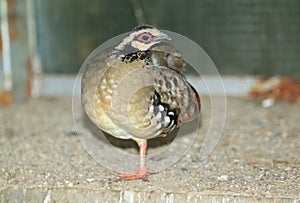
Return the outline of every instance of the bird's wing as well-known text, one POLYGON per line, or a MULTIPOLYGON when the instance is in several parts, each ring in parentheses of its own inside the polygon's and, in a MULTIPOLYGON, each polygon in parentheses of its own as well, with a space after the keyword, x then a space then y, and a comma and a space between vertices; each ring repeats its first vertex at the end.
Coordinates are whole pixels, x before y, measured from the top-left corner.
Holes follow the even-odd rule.
POLYGON ((116 125, 135 137, 143 139, 149 139, 154 137, 166 135, 182 122, 187 122, 193 120, 199 116, 200 106, 199 98, 197 94, 184 77, 179 73, 171 69, 161 66, 150 66, 134 70, 129 76, 133 78, 127 78, 120 82, 114 93, 114 99, 112 100, 111 111, 111 117, 116 125), (159 94, 160 99, 159 103, 153 102, 153 97, 155 93, 159 94), (177 121, 171 122, 170 111, 177 115, 173 117, 177 121))
MULTIPOLYGON (((179 121, 182 122, 189 122, 193 120, 199 116, 201 105, 199 96, 196 90, 189 83, 183 75, 171 69, 164 67, 153 67, 153 75, 154 79, 155 87, 159 92, 171 94, 172 97, 178 101, 176 105, 180 108, 180 112, 179 121)), ((171 103, 171 107, 176 104, 171 103)))
POLYGON ((183 60, 182 55, 180 52, 175 49, 175 47, 166 42, 163 42, 151 48, 151 57, 154 64, 155 65, 163 66, 168 67, 177 71, 178 72, 182 72, 185 70, 186 62, 183 60))

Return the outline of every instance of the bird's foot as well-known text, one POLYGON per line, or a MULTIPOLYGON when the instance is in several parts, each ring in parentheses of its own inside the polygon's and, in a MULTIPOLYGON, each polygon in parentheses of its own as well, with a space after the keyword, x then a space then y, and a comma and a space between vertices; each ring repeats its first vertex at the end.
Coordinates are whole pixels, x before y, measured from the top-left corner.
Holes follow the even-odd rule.
POLYGON ((154 172, 148 169, 144 166, 145 167, 139 167, 138 172, 133 174, 118 174, 116 175, 120 177, 120 180, 132 180, 141 179, 145 181, 148 181, 148 177, 147 176, 148 174, 152 174, 154 172))

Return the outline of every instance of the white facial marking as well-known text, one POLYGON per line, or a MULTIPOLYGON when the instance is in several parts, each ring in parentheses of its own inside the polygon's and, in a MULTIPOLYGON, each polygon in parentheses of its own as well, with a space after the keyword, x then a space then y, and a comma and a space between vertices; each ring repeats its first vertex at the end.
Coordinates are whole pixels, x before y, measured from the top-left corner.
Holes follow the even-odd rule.
POLYGON ((121 50, 127 45, 125 44, 127 44, 131 43, 131 47, 132 46, 139 49, 140 50, 147 50, 153 45, 157 43, 159 43, 154 41, 147 44, 146 44, 135 39, 136 38, 143 33, 150 33, 154 38, 159 36, 161 32, 157 29, 153 28, 154 29, 144 29, 137 31, 135 31, 131 33, 125 38, 122 41, 117 47, 116 45, 116 49, 121 50))

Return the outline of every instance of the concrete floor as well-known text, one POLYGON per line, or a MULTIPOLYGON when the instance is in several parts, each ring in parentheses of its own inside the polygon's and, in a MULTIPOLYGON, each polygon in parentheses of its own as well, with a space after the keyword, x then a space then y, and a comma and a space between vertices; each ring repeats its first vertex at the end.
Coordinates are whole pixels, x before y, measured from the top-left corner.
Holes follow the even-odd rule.
MULTIPOLYGON (((150 176, 148 182, 140 180, 132 181, 119 181, 114 172, 98 164, 83 148, 74 129, 71 107, 71 98, 39 98, 0 109, 0 202, 97 202, 170 202, 300 202, 300 103, 277 102, 269 108, 263 108, 258 100, 228 98, 227 120, 222 136, 217 146, 211 155, 202 162, 199 157, 201 138, 197 139, 188 152, 173 166, 150 176)), ((203 108, 201 129, 205 129, 208 124, 209 110, 203 108)), ((201 98, 207 102, 209 98, 201 98)))

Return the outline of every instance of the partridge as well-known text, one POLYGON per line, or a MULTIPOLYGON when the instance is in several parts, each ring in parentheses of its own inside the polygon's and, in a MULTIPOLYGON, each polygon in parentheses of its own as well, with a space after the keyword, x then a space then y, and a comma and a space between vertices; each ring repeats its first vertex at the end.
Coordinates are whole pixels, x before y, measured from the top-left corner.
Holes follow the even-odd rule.
POLYGON ((147 140, 153 138, 161 136, 168 136, 174 129, 179 127, 182 123, 191 121, 198 117, 200 110, 200 100, 198 95, 194 88, 189 84, 183 74, 185 63, 180 53, 170 44, 167 41, 172 39, 168 35, 149 25, 141 25, 132 29, 122 40, 119 44, 108 48, 93 57, 89 60, 84 74, 82 78, 81 93, 81 99, 84 111, 91 121, 102 130, 114 137, 122 139, 132 139, 139 145, 140 164, 137 173, 131 174, 117 174, 123 180, 129 180, 140 179, 147 180, 147 177, 151 170, 147 169, 145 160, 147 145, 147 140))

